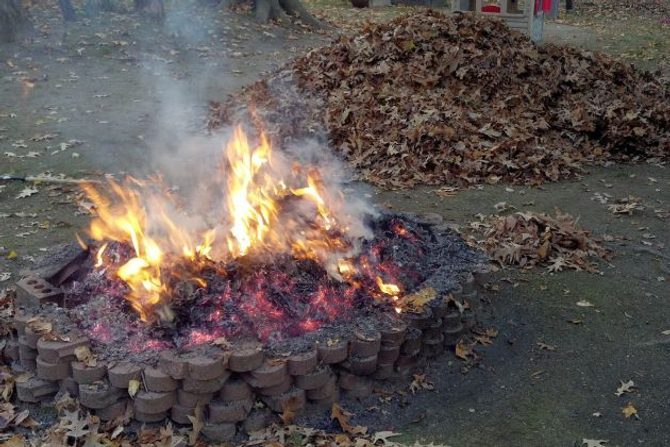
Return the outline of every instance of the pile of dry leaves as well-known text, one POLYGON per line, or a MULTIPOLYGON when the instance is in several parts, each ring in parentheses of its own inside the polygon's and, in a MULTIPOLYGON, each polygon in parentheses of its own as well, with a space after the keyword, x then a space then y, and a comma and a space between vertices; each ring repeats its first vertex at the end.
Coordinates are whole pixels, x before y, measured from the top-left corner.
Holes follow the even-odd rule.
POLYGON ((252 119, 281 143, 309 136, 323 136, 354 167, 359 178, 384 187, 407 187, 412 185, 509 181, 530 184, 552 181, 578 172, 583 162, 661 158, 670 156, 670 83, 604 55, 551 45, 539 47, 498 21, 466 14, 449 17, 435 11, 425 11, 381 24, 368 24, 356 35, 341 37, 330 45, 312 51, 265 80, 253 84, 224 103, 212 103, 210 125, 212 129, 248 116, 248 105, 253 107, 252 119))
POLYGON ((479 231, 484 230, 483 239, 476 242, 478 246, 486 250, 493 259, 501 264, 516 265, 526 269, 539 265, 547 266, 550 272, 560 271, 565 268, 595 272, 596 268, 590 259, 597 258, 607 259, 610 255, 605 248, 591 237, 590 233, 579 226, 573 217, 556 210, 555 218, 545 214, 530 212, 520 212, 506 216, 496 216, 483 223, 478 222, 473 226, 479 231))

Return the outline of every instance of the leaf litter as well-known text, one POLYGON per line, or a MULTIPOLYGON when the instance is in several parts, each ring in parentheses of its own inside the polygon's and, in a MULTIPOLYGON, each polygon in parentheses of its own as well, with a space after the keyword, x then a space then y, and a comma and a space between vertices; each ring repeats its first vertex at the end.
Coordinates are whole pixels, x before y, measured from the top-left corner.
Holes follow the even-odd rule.
POLYGON ((422 184, 432 185, 510 182, 534 185, 579 174, 585 163, 602 163, 606 161, 666 160, 670 154, 670 91, 668 81, 601 54, 555 45, 534 46, 525 36, 506 27, 502 22, 468 14, 449 16, 431 10, 397 18, 389 23, 367 24, 356 34, 343 37, 296 60, 270 76, 240 91, 223 103, 211 102, 209 127, 214 128, 250 115, 249 120, 285 146, 301 137, 326 137, 334 149, 356 170, 356 177, 382 187, 401 188, 422 184))
POLYGON ((484 249, 494 261, 502 265, 512 265, 527 269, 537 266, 545 266, 549 272, 557 272, 565 269, 584 270, 590 272, 598 271, 591 259, 598 258, 609 259, 610 253, 606 248, 593 238, 589 232, 578 225, 577 220, 568 214, 556 209, 555 216, 529 211, 519 212, 505 216, 490 216, 471 226, 473 233, 468 236, 470 242, 484 249))

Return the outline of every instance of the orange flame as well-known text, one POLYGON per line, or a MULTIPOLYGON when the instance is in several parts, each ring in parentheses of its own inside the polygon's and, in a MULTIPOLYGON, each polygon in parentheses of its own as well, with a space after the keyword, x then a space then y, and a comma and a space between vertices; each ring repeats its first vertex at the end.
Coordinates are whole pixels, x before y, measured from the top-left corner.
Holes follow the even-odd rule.
MULTIPOLYGON (((344 235, 348 229, 341 226, 331 209, 333 198, 329 196, 318 171, 313 169, 282 170, 273 165, 271 146, 262 134, 259 143, 253 147, 239 126, 225 148, 222 171, 227 176, 223 186, 225 195, 224 214, 213 228, 196 229, 182 223, 190 211, 178 205, 160 179, 140 180, 129 178, 121 184, 111 180, 105 195, 88 183, 82 187, 94 205, 95 217, 88 232, 93 239, 104 242, 96 254, 96 267, 103 267, 106 261, 103 254, 109 251, 108 241, 125 242, 133 248, 133 256, 115 270, 116 275, 126 283, 130 290, 126 297, 145 321, 154 318, 158 308, 164 309, 169 292, 164 275, 184 275, 171 266, 180 260, 187 260, 196 267, 206 262, 241 257, 255 250, 265 250, 271 253, 289 252, 297 257, 314 259, 324 264, 330 273, 343 280, 351 279, 355 273, 353 263, 344 260, 351 248, 344 235), (300 218, 286 212, 280 217, 282 205, 292 197, 312 204, 315 215, 300 218)), ((206 282, 193 273, 197 268, 191 268, 186 277, 203 288, 206 282)), ((301 208, 301 213, 311 213, 301 208)))

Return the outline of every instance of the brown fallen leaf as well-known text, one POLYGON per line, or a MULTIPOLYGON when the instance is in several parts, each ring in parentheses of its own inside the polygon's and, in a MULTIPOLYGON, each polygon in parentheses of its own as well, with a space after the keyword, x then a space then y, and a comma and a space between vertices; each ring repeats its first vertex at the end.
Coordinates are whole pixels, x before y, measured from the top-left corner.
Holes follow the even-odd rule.
POLYGON ((345 410, 337 403, 333 403, 331 411, 331 420, 337 420, 340 426, 344 432, 354 435, 365 435, 367 432, 367 427, 359 426, 355 426, 351 425, 349 421, 353 414, 345 410))
POLYGON ((623 394, 632 392, 635 387, 633 380, 629 380, 625 382, 624 381, 620 381, 620 385, 617 389, 615 393, 616 396, 622 396, 623 394))
POLYGON ((633 416, 637 419, 639 419, 639 417, 637 409, 629 402, 627 406, 623 408, 622 409, 622 413, 624 414, 625 418, 629 418, 633 416))

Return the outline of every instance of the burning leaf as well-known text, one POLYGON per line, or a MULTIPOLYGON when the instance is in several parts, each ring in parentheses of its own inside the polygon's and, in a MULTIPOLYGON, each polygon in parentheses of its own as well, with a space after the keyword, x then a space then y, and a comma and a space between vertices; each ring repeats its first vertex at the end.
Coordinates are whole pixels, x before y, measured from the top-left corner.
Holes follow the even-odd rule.
POLYGON ((430 390, 434 390, 434 384, 427 380, 425 373, 418 373, 413 375, 413 380, 411 383, 409 388, 412 393, 413 394, 422 389, 430 390))
POLYGON ((29 197, 39 192, 40 191, 36 188, 32 187, 27 187, 22 190, 19 193, 15 198, 16 199, 20 199, 24 198, 29 197))
POLYGON ((141 384, 139 380, 135 379, 129 380, 128 393, 131 398, 135 397, 135 396, 139 390, 141 384))
POLYGON ((638 412, 636 408, 631 404, 633 403, 628 403, 628 405, 622 409, 622 413, 624 414, 625 418, 629 418, 633 416, 638 419, 639 419, 638 412))
POLYGON ((628 380, 627 382, 621 381, 620 380, 621 385, 618 387, 616 392, 615 393, 616 396, 622 396, 623 394, 632 392, 635 387, 633 380, 628 380))
POLYGON ((331 419, 337 420, 340 426, 344 432, 354 435, 365 435, 367 432, 367 427, 357 426, 352 426, 349 421, 353 414, 345 410, 337 403, 333 403, 332 408, 331 415, 331 419))
POLYGON ((610 442, 606 440, 585 439, 583 439, 582 442, 582 446, 589 447, 607 447, 603 444, 610 442))
POLYGON ((408 295, 404 296, 401 300, 401 307, 404 308, 420 311, 426 305, 434 299, 438 295, 435 289, 431 287, 427 287, 415 293, 408 295))

